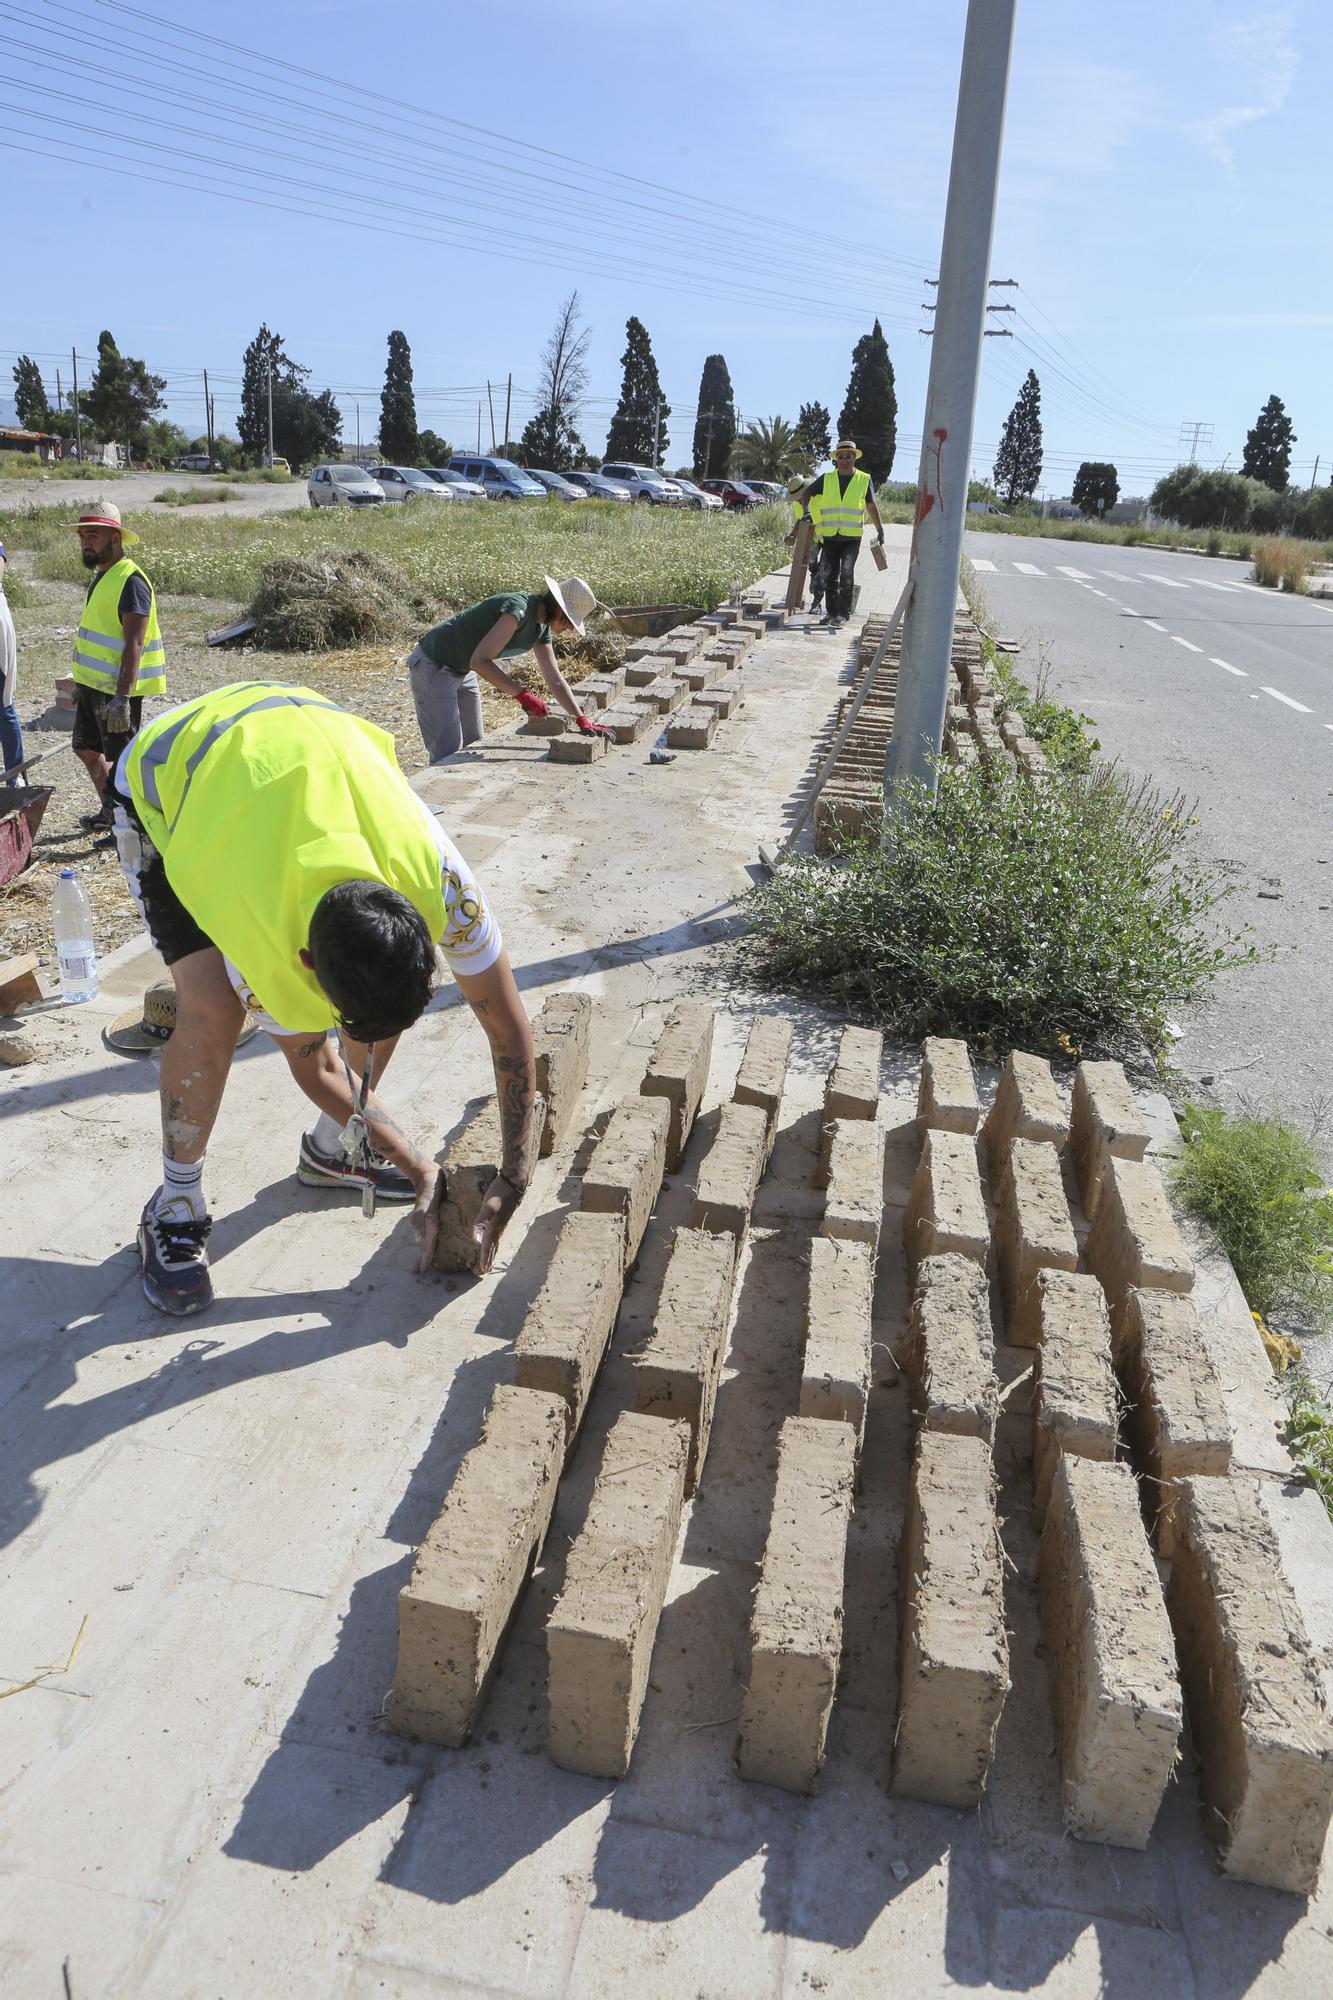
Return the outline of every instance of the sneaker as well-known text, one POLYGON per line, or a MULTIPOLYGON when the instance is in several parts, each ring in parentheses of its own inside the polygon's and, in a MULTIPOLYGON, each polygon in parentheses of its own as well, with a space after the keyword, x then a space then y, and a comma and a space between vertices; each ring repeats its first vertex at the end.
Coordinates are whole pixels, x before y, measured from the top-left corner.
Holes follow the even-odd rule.
POLYGON ((156 1309, 175 1316, 189 1316, 204 1310, 213 1302, 213 1290, 209 1273, 206 1245, 212 1219, 195 1220, 179 1201, 171 1205, 171 1212, 159 1212, 155 1206, 161 1193, 160 1189, 144 1209, 136 1236, 141 1257, 143 1289, 148 1300, 156 1309))
POLYGON ((110 809, 104 804, 97 812, 80 815, 80 824, 89 831, 103 832, 111 829, 113 824, 110 809))
POLYGON ((302 1185, 321 1188, 338 1186, 360 1191, 372 1186, 379 1201, 409 1203, 416 1201, 416 1189, 409 1177, 379 1154, 373 1154, 368 1168, 354 1167, 341 1150, 335 1155, 327 1155, 315 1147, 308 1133, 302 1135, 297 1176, 302 1185))

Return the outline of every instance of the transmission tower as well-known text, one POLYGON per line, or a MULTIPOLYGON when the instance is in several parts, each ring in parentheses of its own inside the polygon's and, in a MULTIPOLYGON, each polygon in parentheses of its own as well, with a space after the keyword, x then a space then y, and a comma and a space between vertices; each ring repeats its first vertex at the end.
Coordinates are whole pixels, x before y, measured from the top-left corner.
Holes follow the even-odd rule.
POLYGON ((1181 423, 1179 435, 1179 443, 1182 450, 1188 449, 1188 463, 1195 463, 1199 447, 1212 445, 1214 428, 1213 424, 1195 420, 1181 423))

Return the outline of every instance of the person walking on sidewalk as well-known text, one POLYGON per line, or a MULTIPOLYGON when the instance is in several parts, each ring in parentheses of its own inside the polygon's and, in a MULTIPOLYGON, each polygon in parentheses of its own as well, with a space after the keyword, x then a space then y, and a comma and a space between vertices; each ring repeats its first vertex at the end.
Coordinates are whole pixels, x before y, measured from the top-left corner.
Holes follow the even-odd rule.
POLYGON ((140 726, 144 697, 166 693, 165 657, 153 586, 139 565, 123 553, 126 546, 139 543, 139 535, 124 529, 117 505, 99 502, 85 509, 77 522, 65 525, 78 534, 83 565, 93 572, 73 650, 73 678, 76 684, 76 706, 71 745, 88 772, 99 799, 98 812, 81 816, 85 826, 106 836, 97 845, 112 846, 110 808, 105 796, 108 774, 140 726))
MULTIPOLYGON (((811 612, 818 612, 822 604, 824 588, 820 549, 817 539, 812 535, 809 557, 808 576, 811 593, 811 612)), ((806 518, 807 504, 804 498, 805 482, 798 477, 788 481, 788 492, 792 502, 794 526, 785 539, 788 547, 794 545, 802 520, 806 518)), ((819 494, 811 494, 808 504, 808 515, 813 525, 818 523, 819 494)))
MULTIPOLYGON (((24 760, 24 746, 21 726, 15 704, 17 685, 17 642, 14 624, 4 587, 6 560, 4 545, 0 542, 0 773, 17 770, 24 760)), ((27 773, 19 773, 15 782, 27 783, 27 773)))
POLYGON ((484 736, 480 687, 481 679, 513 697, 529 716, 544 717, 548 704, 516 681, 499 663, 532 651, 548 691, 585 735, 609 736, 610 732, 583 713, 560 669, 553 645, 554 635, 570 630, 583 637, 587 618, 599 603, 589 584, 577 577, 558 582, 546 575, 542 592, 493 594, 432 627, 421 636, 407 661, 416 715, 430 763, 437 763, 484 736))
POLYGON ((483 1273, 523 1194, 535 1081, 533 1041, 496 922, 462 855, 399 771, 392 736, 306 687, 263 681, 224 686, 153 718, 127 747, 109 780, 118 852, 132 895, 176 986, 176 1024, 161 1057, 162 1184, 143 1209, 138 1232, 145 1295, 156 1308, 177 1315, 198 1313, 213 1301, 206 1246, 211 1223, 202 1184, 207 1147, 247 1011, 271 1035, 319 1116, 300 1141, 296 1178, 306 1187, 358 1189, 364 1199, 411 1203, 421 1271, 433 1260, 442 1175, 373 1094, 401 1033, 420 1017, 432 995, 438 946, 490 1043, 501 1123, 501 1167, 484 1200, 473 1235, 483 1273))
POLYGON ((840 439, 833 452, 834 469, 805 485, 800 499, 808 511, 812 499, 817 498, 818 510, 815 531, 821 555, 826 611, 823 622, 836 625, 851 615, 855 566, 868 513, 876 526, 878 543, 883 546, 884 530, 868 473, 856 471, 856 462, 863 455, 852 439, 840 439))

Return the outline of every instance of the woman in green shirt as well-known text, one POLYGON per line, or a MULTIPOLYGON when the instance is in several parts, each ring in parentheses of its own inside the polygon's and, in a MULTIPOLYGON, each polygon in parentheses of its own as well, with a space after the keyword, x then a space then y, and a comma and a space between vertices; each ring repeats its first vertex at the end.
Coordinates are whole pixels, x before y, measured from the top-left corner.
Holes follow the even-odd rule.
POLYGON ((549 692, 584 734, 608 736, 608 730, 590 720, 581 710, 559 667, 552 643, 555 634, 572 630, 582 637, 587 617, 598 604, 594 592, 581 577, 558 582, 546 575, 543 592, 494 594, 435 625, 421 636, 407 661, 417 717, 430 762, 436 764, 484 735, 480 679, 513 696, 529 716, 545 716, 548 704, 515 681, 499 662, 532 651, 549 692))

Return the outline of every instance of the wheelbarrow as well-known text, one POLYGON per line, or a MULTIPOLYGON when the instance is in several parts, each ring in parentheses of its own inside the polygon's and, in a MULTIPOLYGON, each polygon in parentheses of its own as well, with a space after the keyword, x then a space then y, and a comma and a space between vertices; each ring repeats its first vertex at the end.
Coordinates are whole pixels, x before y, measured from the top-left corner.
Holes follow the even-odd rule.
POLYGON ((0 784, 0 886, 7 884, 21 873, 30 863, 37 833, 48 803, 54 794, 54 787, 0 784))

